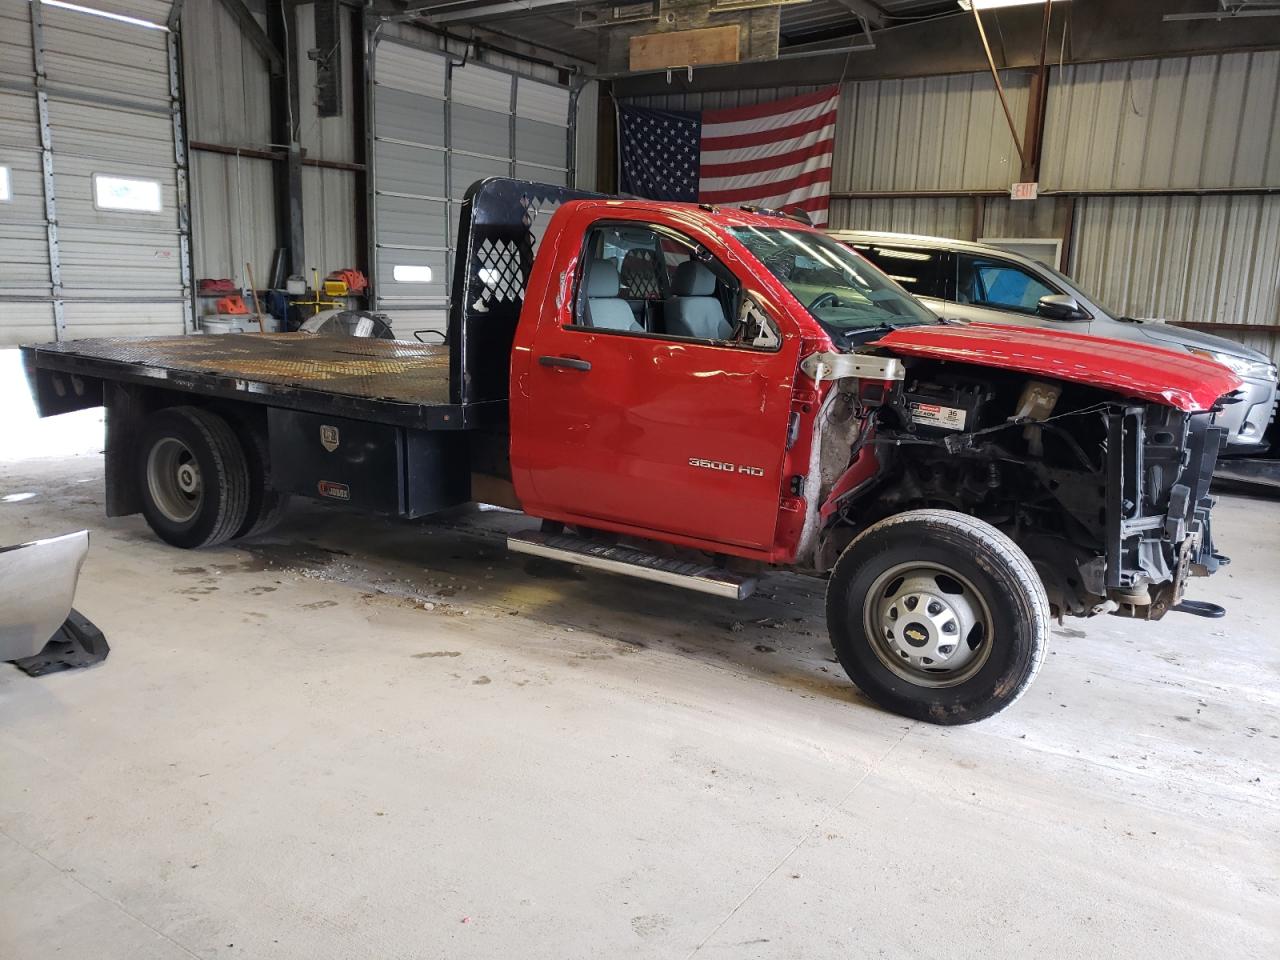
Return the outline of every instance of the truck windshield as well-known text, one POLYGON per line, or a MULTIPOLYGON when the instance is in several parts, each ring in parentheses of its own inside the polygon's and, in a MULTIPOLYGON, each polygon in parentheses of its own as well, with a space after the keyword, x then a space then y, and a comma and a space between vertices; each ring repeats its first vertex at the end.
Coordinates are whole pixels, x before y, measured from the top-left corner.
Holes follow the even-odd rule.
POLYGON ((737 227, 732 230, 734 235, 806 308, 811 315, 831 333, 849 336, 860 331, 939 323, 938 319, 908 293, 870 263, 836 240, 817 232, 771 227, 737 227))

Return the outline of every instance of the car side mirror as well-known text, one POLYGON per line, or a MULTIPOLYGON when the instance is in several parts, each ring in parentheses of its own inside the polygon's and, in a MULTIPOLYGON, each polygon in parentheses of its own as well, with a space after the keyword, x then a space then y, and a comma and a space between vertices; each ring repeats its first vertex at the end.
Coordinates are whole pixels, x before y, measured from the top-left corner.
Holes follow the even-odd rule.
POLYGON ((1083 311, 1074 297, 1067 295, 1047 295, 1039 299, 1036 312, 1041 316, 1054 320, 1072 321, 1088 319, 1088 315, 1083 311))

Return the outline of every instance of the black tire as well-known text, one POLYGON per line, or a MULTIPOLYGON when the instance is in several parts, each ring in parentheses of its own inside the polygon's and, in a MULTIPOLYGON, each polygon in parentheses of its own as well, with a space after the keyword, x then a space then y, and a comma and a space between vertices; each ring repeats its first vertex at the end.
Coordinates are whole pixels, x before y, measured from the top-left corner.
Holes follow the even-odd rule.
POLYGON ((269 443, 267 432, 261 423, 247 420, 235 421, 245 455, 249 478, 249 499, 245 519, 234 535, 235 539, 262 535, 274 529, 283 517, 289 504, 289 496, 273 489, 270 484, 271 477, 269 443))
POLYGON ((190 549, 220 544, 233 538, 245 520, 249 502, 249 474, 243 447, 226 419, 201 408, 183 406, 160 409, 145 420, 137 449, 136 474, 145 518, 156 535, 173 546, 190 549), (170 470, 164 466, 171 461, 175 472, 180 471, 196 492, 185 491, 178 480, 169 481, 170 470))
POLYGON ((983 521, 956 512, 930 509, 905 512, 878 522, 849 543, 833 570, 826 597, 828 627, 835 653, 852 681, 874 702, 892 712, 934 724, 953 725, 979 721, 1010 707, 1031 684, 1046 655, 1050 613, 1044 587, 1029 558, 1008 536, 983 521), (973 622, 960 646, 929 625, 947 619, 954 623, 973 622), (963 667, 921 656, 919 664, 912 662, 917 644, 921 652, 948 654, 963 667), (912 587, 931 582, 939 584, 936 602, 912 587), (936 619, 916 611, 922 595, 936 619))

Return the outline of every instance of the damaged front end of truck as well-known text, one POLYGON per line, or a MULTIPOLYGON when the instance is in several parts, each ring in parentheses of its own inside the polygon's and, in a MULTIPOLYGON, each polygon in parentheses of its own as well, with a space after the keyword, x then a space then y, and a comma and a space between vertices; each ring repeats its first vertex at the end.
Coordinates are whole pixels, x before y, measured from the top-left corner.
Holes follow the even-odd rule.
POLYGON ((1170 373, 1153 366, 1143 381, 1096 356, 1091 370, 1082 369, 1083 352, 1117 344, 1076 337, 1065 348, 1076 357, 1049 356, 1050 335, 1018 332, 1002 351, 988 351, 983 364, 950 348, 990 332, 945 327, 895 332, 864 353, 814 355, 804 369, 815 382, 832 381, 819 413, 808 492, 814 504, 806 545, 818 570, 829 570, 849 542, 876 522, 911 509, 947 509, 977 517, 1008 535, 1030 559, 1043 584, 1054 617, 1106 614, 1154 620, 1176 608, 1213 617, 1222 611, 1210 604, 1183 601, 1188 579, 1213 573, 1228 560, 1215 551, 1212 535, 1210 481, 1224 431, 1213 420, 1234 387, 1229 372, 1207 366, 1170 373))

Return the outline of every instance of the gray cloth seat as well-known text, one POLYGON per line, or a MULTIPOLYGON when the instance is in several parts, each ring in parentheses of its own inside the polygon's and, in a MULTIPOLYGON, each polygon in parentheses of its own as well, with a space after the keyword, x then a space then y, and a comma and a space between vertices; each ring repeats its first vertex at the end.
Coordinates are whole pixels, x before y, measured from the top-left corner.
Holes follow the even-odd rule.
POLYGON ((732 334, 732 327, 725 316, 722 304, 714 295, 716 283, 715 275, 702 263, 691 260, 678 265, 673 281, 673 296, 667 303, 665 314, 667 333, 671 335, 716 340, 728 340, 732 334))
POLYGON ((591 327, 629 332, 643 332, 644 328, 637 320, 629 304, 618 296, 620 289, 619 273, 616 264, 610 260, 594 260, 589 265, 586 280, 587 310, 587 321, 591 327))

